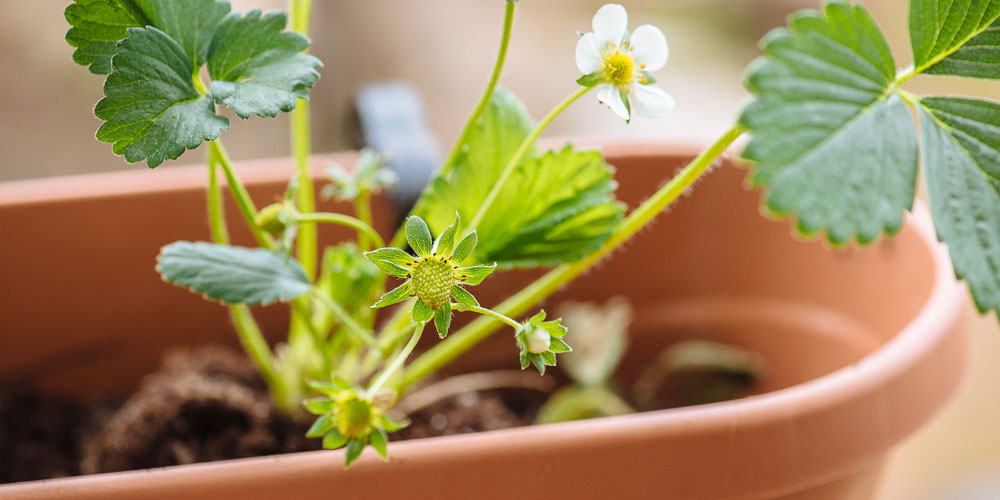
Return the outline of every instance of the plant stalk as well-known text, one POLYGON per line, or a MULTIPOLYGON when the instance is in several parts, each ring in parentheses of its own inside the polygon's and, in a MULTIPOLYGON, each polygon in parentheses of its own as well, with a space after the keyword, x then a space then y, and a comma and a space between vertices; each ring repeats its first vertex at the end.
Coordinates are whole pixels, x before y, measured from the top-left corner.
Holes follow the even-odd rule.
POLYGON ((420 322, 415 325, 411 338, 401 351, 375 380, 366 392, 370 395, 374 395, 397 370, 402 366, 404 362, 416 346, 424 329, 426 322, 420 322))
MULTIPOLYGON (((602 258, 620 246, 650 222, 692 185, 730 145, 747 130, 741 125, 736 124, 722 135, 719 139, 686 166, 665 185, 632 212, 599 250, 580 261, 560 265, 494 308, 499 313, 514 317, 519 316, 581 274, 602 258)), ((483 340, 502 324, 494 318, 483 317, 477 319, 453 334, 414 360, 404 371, 402 379, 396 387, 400 393, 483 340)))
POLYGON ((296 221, 304 223, 330 223, 349 227, 356 230, 359 235, 359 239, 363 236, 373 241, 380 247, 384 246, 385 242, 377 232, 371 226, 360 219, 346 215, 335 213, 317 212, 311 213, 301 213, 295 216, 296 221))
POLYGON ((257 209, 245 187, 235 174, 231 161, 219 138, 209 143, 212 152, 223 169, 230 190, 246 222, 249 229, 260 246, 270 249, 273 247, 273 239, 260 228, 256 222, 257 209))

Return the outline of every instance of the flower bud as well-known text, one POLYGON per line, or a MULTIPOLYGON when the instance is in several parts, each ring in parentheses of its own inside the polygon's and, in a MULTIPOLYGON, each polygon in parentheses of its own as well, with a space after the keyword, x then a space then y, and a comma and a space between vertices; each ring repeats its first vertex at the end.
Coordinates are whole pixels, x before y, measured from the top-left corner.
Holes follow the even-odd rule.
POLYGON ((259 211, 255 219, 255 223, 264 231, 273 235, 280 235, 285 231, 286 225, 281 219, 281 213, 284 205, 277 203, 266 206, 259 211))
POLYGON ((551 342, 551 337, 548 331, 543 328, 535 327, 525 334, 528 352, 535 354, 543 353, 549 349, 551 342))

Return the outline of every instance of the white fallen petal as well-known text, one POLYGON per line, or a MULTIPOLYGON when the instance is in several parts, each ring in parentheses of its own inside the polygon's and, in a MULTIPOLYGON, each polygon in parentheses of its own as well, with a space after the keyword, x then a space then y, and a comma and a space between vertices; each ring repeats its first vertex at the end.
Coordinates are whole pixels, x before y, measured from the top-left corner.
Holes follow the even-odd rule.
POLYGON ((600 49, 600 43, 594 33, 586 33, 579 39, 576 49, 576 62, 581 73, 585 75, 595 72, 600 68, 602 61, 602 57, 600 49))
POLYGON ((632 106, 638 114, 647 118, 662 118, 671 112, 674 107, 674 99, 663 90, 652 85, 645 85, 639 84, 632 87, 632 106))
POLYGON ((597 12, 593 18, 592 25, 593 30, 598 40, 602 46, 606 43, 611 43, 615 45, 620 44, 627 28, 628 19, 626 10, 621 4, 604 4, 597 12))
POLYGON ((633 48, 633 57, 638 66, 645 64, 645 68, 640 68, 647 71, 655 71, 661 69, 667 61, 669 53, 667 41, 662 31, 658 28, 654 26, 646 24, 638 27, 631 35, 630 42, 633 48))
POLYGON ((598 91, 597 96, 599 101, 610 107, 617 115, 626 120, 630 120, 629 111, 621 97, 619 90, 611 84, 603 84, 598 86, 598 91))

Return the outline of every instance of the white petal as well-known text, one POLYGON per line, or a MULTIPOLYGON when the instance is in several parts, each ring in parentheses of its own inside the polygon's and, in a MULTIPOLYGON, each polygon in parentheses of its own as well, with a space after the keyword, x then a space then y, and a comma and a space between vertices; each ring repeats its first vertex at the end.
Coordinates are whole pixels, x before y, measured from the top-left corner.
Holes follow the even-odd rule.
POLYGON ((626 120, 629 120, 629 111, 627 109, 618 89, 612 85, 608 84, 603 84, 598 87, 598 100, 603 103, 609 106, 617 115, 626 120))
POLYGON ((575 57, 578 68, 584 75, 592 73, 598 70, 602 62, 602 58, 600 48, 600 43, 594 33, 587 33, 580 37, 577 45, 575 57))
POLYGON ((666 63, 669 53, 667 41, 663 33, 659 28, 648 24, 640 26, 631 34, 630 42, 634 50, 632 55, 638 65, 646 64, 642 69, 648 71, 655 71, 661 69, 666 63))
POLYGON ((593 18, 592 23, 593 30, 601 46, 609 42, 615 45, 620 44, 627 28, 627 13, 624 7, 619 4, 604 4, 597 12, 593 18))
POLYGON ((674 107, 674 101, 672 97, 663 90, 652 85, 643 85, 639 84, 632 87, 632 93, 634 97, 631 103, 638 114, 648 118, 662 118, 671 112, 674 107))

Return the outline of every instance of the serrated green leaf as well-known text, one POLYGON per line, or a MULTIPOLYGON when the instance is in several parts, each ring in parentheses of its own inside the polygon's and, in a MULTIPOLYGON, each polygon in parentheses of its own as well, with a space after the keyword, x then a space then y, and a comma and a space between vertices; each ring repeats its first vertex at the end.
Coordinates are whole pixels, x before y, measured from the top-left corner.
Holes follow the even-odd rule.
POLYGON ((909 19, 910 34, 915 63, 915 72, 983 78, 1000 78, 1000 0, 911 0, 909 19))
POLYGON ((921 101, 920 122, 922 132, 921 151, 933 216, 939 238, 947 243, 956 275, 968 283, 978 310, 982 312, 1000 309, 1000 202, 1000 103, 960 98, 928 98, 921 101))
POLYGON ((446 302, 443 306, 434 312, 434 320, 436 328, 440 338, 445 338, 449 330, 452 316, 450 304, 446 302))
POLYGON ((345 453, 345 468, 349 467, 351 464, 359 458, 366 444, 364 440, 357 438, 353 438, 348 441, 345 453))
POLYGON ((234 12, 224 17, 215 30, 207 55, 208 68, 211 78, 210 91, 215 100, 234 110, 237 115, 245 119, 254 114, 264 117, 275 117, 281 111, 290 111, 295 108, 297 98, 308 98, 308 91, 320 77, 317 69, 322 63, 313 56, 302 53, 309 45, 308 39, 298 33, 284 30, 288 18, 282 11, 271 11, 262 15, 260 9, 253 9, 242 16, 234 12))
MULTIPOLYGON (((621 220, 623 210, 613 197, 616 184, 612 178, 612 170, 598 152, 577 152, 568 147, 556 152, 549 152, 539 158, 533 151, 513 172, 477 228, 479 240, 472 255, 478 263, 497 262, 501 268, 548 266, 579 259, 600 247, 621 220)), ((467 141, 451 169, 432 180, 418 204, 417 213, 423 215, 434 231, 441 231, 452 222, 456 211, 466 220, 471 221, 515 151, 532 130, 532 124, 522 104, 509 92, 498 88, 479 120, 466 137, 467 141)))
POLYGON ((145 13, 151 25, 163 31, 178 43, 186 54, 192 69, 199 68, 204 64, 214 32, 222 19, 231 9, 229 2, 213 0, 135 0, 145 13))
POLYGON ((335 422, 331 413, 327 413, 319 416, 306 433, 306 438, 315 438, 323 436, 335 428, 335 422))
POLYGON ((409 282, 404 282, 404 283, 392 290, 384 294, 372 307, 376 308, 380 308, 399 303, 407 299, 410 295, 411 291, 409 282))
POLYGON ((417 299, 414 304, 411 313, 411 319, 416 322, 425 322, 431 319, 434 314, 434 310, 420 299, 417 299))
POLYGON ((385 430, 378 428, 370 433, 370 442, 372 446, 383 460, 387 460, 388 458, 387 448, 388 440, 385 430))
POLYGON ((466 290, 458 286, 452 288, 451 296, 457 303, 468 306, 479 306, 478 302, 472 294, 466 290))
POLYGON ((187 149, 194 149, 204 141, 216 139, 220 132, 229 127, 229 120, 215 114, 212 100, 199 94, 192 83, 192 69, 180 45, 165 33, 153 27, 129 29, 127 37, 121 41, 118 54, 113 58, 113 68, 104 85, 105 97, 96 105, 95 114, 105 122, 96 133, 99 140, 114 143, 113 149, 116 154, 123 154, 128 162, 146 161, 152 169, 167 159, 176 159, 187 149))
POLYGON ((268 304, 278 301, 288 301, 310 291, 311 283, 300 263, 281 254, 266 249, 237 247, 212 243, 179 241, 163 247, 157 259, 157 269, 165 280, 190 289, 209 298, 232 304, 238 303, 249 305, 268 304))
POLYGON ((91 72, 97 74, 107 74, 111 72, 111 59, 117 52, 117 42, 125 38, 127 28, 132 27, 143 27, 151 23, 145 14, 133 0, 76 0, 65 9, 65 18, 71 26, 65 37, 68 43, 76 49, 73 54, 73 58, 76 63, 88 66, 91 72))
POLYGON ((322 445, 324 449, 338 449, 344 446, 349 439, 334 428, 323 437, 322 445))
POLYGON ((433 244, 430 231, 427 224, 424 219, 418 216, 410 216, 406 221, 405 225, 406 239, 411 248, 420 256, 427 256, 431 254, 433 244))
POLYGON ((766 207, 778 216, 796 215, 798 231, 807 235, 825 233, 829 241, 837 246, 856 238, 861 244, 873 241, 882 231, 893 233, 901 226, 905 210, 911 208, 915 186, 917 155, 914 128, 907 106, 890 90, 895 81, 895 67, 884 37, 864 7, 838 1, 828 2, 823 13, 804 11, 793 16, 788 29, 775 30, 765 38, 764 47, 767 57, 752 65, 746 84, 756 98, 744 111, 740 119, 753 136, 742 155, 755 163, 751 176, 752 185, 766 189, 766 207))
POLYGON ((319 415, 332 411, 334 407, 332 400, 328 397, 316 397, 305 400, 304 403, 305 408, 312 414, 319 415))

